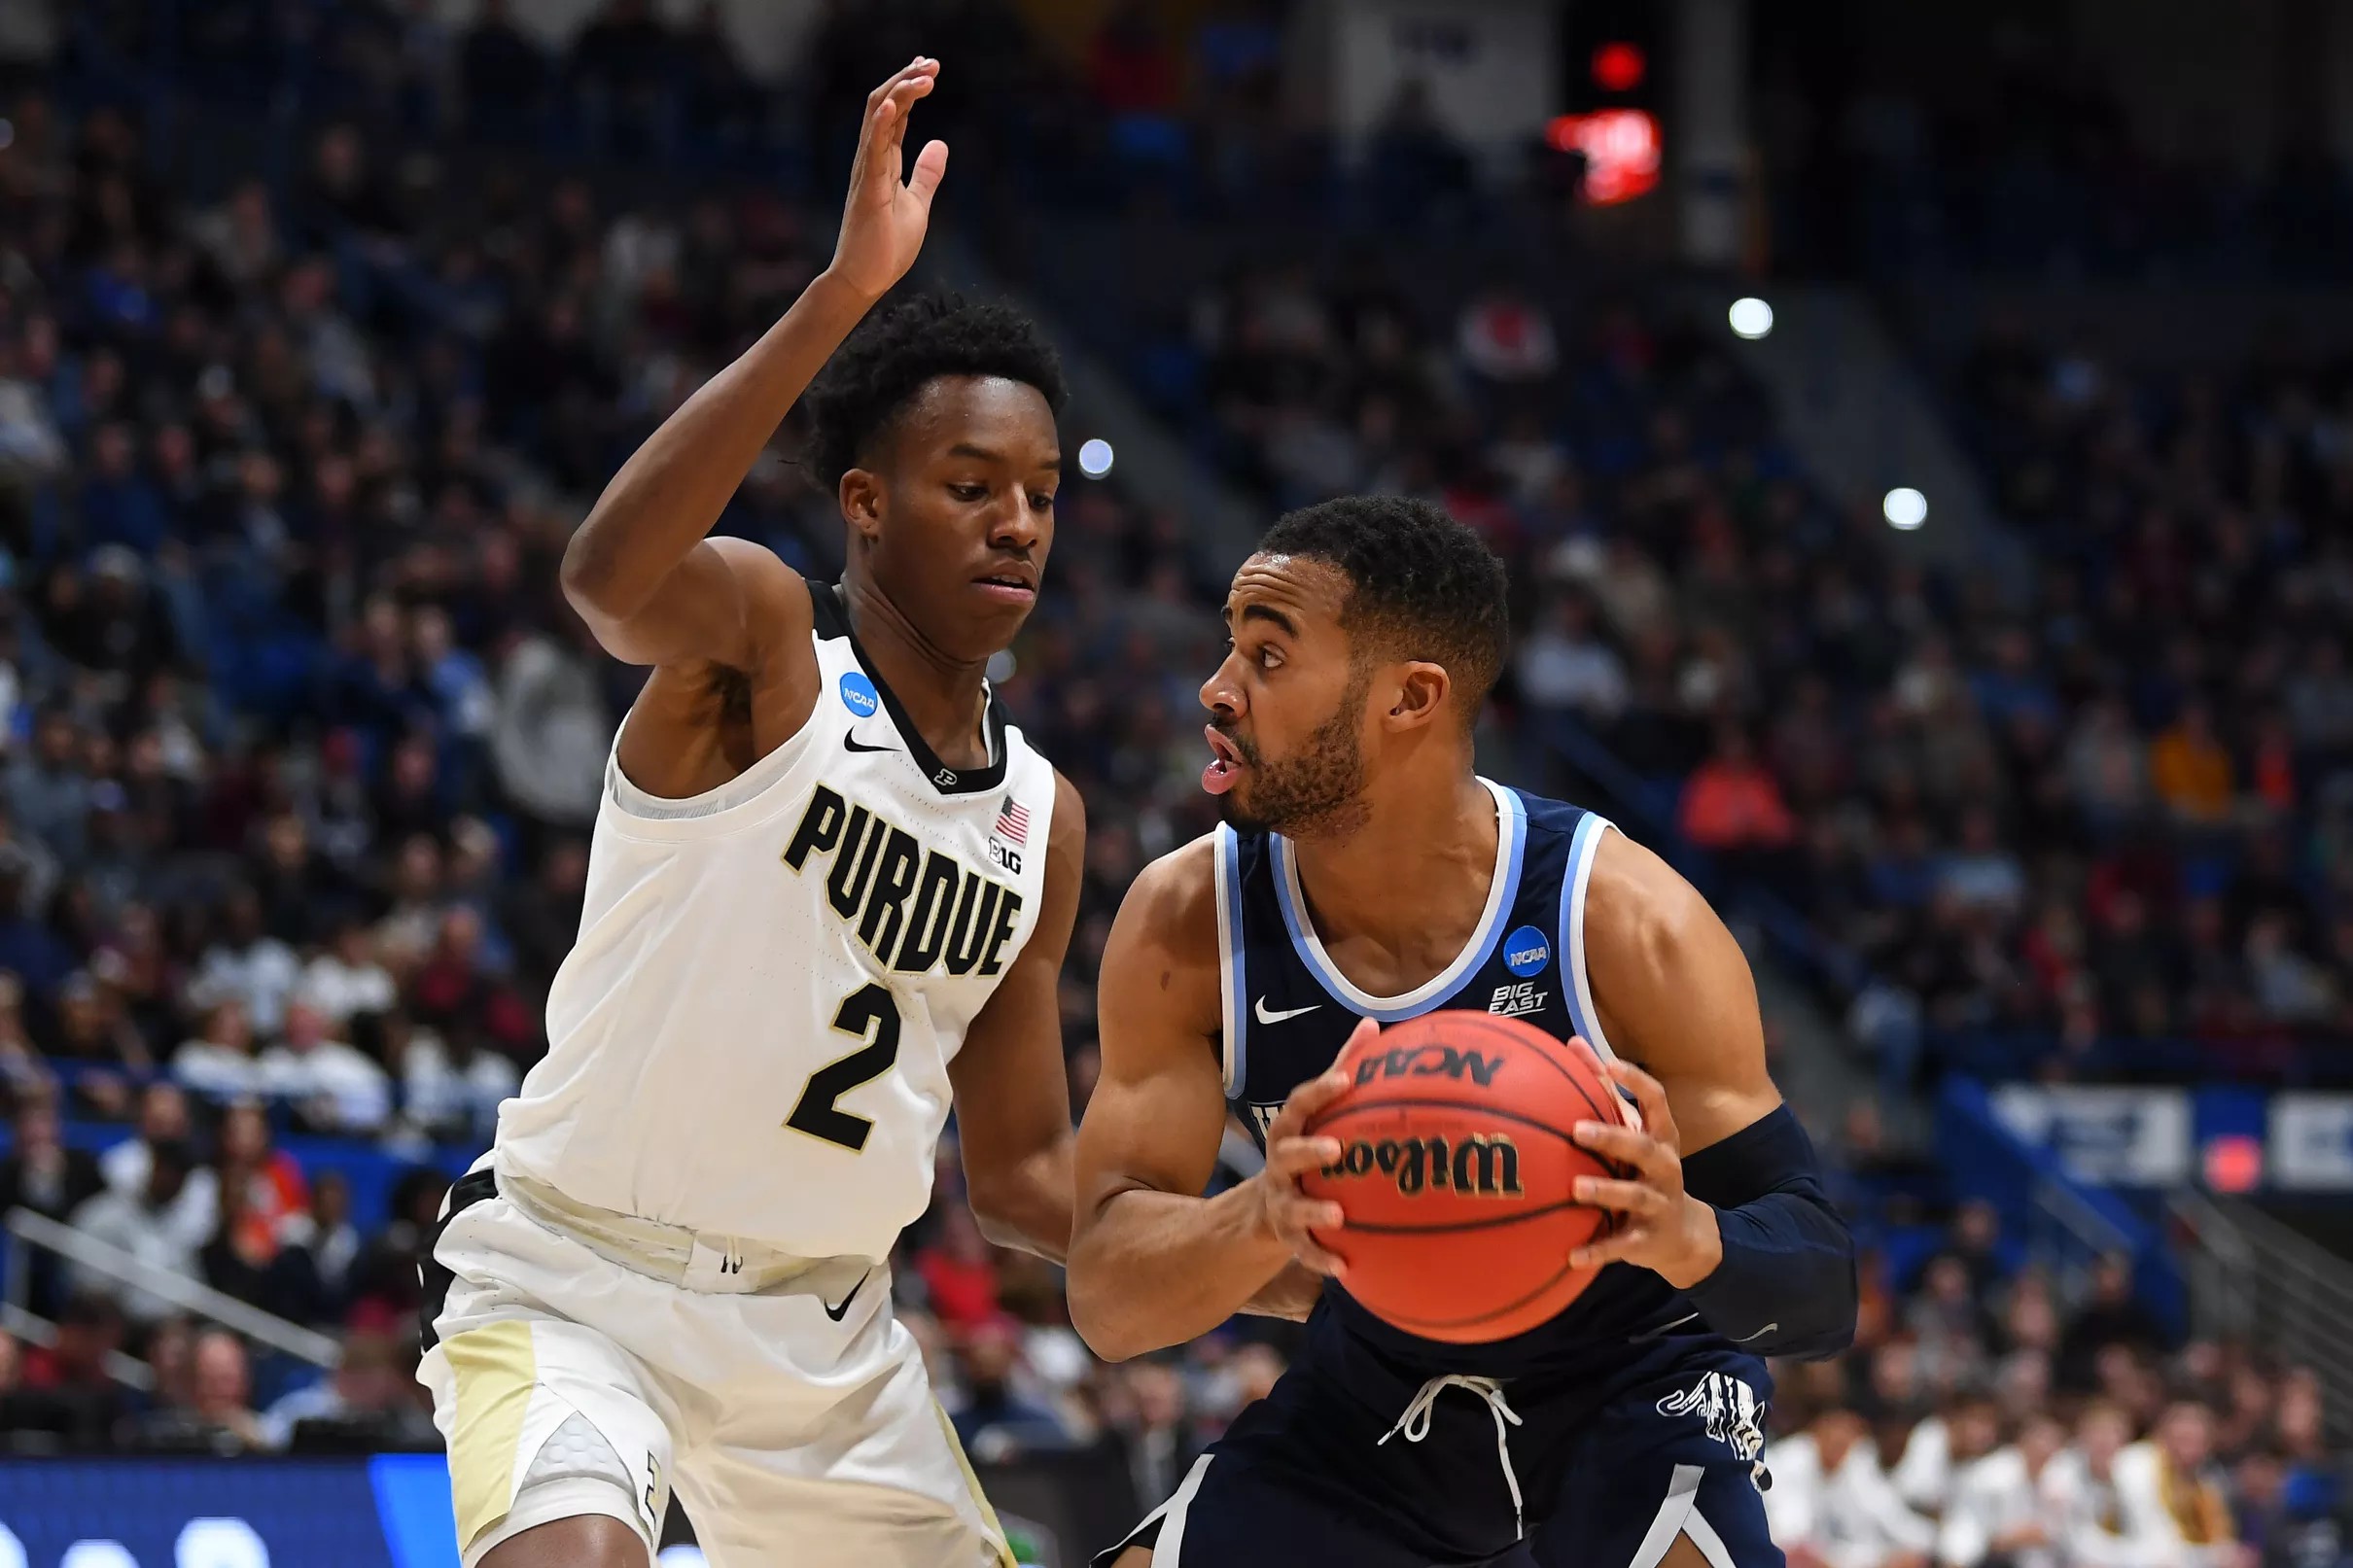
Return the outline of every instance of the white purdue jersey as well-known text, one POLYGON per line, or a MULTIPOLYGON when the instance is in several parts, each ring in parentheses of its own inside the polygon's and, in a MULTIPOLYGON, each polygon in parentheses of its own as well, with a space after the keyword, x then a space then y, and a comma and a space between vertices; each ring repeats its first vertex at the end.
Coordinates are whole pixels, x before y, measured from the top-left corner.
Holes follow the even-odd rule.
POLYGON ((548 1053, 499 1113, 498 1165, 597 1208, 769 1245, 803 1257, 882 1257, 930 1202, 935 1145, 952 1102, 947 1064, 1036 922, 1056 788, 1052 770, 989 701, 987 766, 960 771, 943 766, 862 660, 833 589, 812 582, 821 691, 802 730, 722 788, 688 800, 662 801, 633 787, 613 760, 595 823, 580 936, 553 982, 547 1009, 548 1053))

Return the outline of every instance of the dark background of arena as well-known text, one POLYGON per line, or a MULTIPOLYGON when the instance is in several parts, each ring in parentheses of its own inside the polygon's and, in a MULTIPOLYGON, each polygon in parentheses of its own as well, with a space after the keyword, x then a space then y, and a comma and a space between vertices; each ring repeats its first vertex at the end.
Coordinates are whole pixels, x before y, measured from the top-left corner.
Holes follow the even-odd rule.
MULTIPOLYGON (((435 1442, 410 1384, 419 1237, 541 1042, 540 1003, 575 926, 599 767, 635 675, 601 656, 554 589, 562 541, 621 458, 824 265, 863 93, 918 51, 948 66, 917 127, 956 153, 920 281, 1010 295, 1037 310, 1078 373, 1065 448, 1105 439, 1116 465, 1065 485, 1048 592, 1000 682, 1019 722, 1088 798, 1094 830, 1063 1011, 1075 1102, 1094 1080, 1092 980, 1111 912, 1140 864, 1207 826, 1191 692, 1215 656, 1215 602, 1252 529, 1294 503, 1361 488, 1435 497, 1512 564, 1521 645, 1480 740, 1487 772, 1602 808, 1709 891, 1756 961, 1779 1074, 1826 1147, 1867 1255, 1862 1335, 1840 1362, 1779 1369, 1777 1437, 1859 1414, 1917 1516, 1952 1501, 1930 1449, 1989 1401, 1994 1425, 2112 1401, 2145 1433, 2176 1400, 2206 1412, 2196 1475, 2263 1564, 2353 1562, 2346 1483, 2353 1087, 2353 15, 2325 1, 1992 4, 860 0, 659 6, 636 0, 18 0, 0 8, 0 1076, 10 1113, 0 1207, 65 1222, 305 1331, 334 1373, 19 1240, 8 1254, 0 1446, 14 1452, 365 1452, 435 1442)), ((1097 1365, 1069 1330, 1054 1271, 982 1241, 948 1146, 933 1211, 901 1247, 898 1305, 999 1499, 1061 1531, 1064 1562, 1159 1494, 1283 1364, 1285 1332, 1253 1322, 1126 1367, 1097 1365)), ((720 525, 821 574, 840 564, 839 520, 793 466, 789 426, 720 525)), ((1911 1562, 1901 1521, 1854 1568, 1911 1562)))

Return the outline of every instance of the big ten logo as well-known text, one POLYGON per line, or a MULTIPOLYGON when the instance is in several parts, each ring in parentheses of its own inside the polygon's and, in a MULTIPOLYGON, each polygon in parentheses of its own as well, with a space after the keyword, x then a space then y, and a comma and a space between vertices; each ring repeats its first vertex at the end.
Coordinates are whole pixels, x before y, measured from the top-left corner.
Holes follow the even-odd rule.
POLYGON ((1392 1181, 1402 1197, 1418 1197, 1430 1190, 1450 1188, 1459 1196, 1473 1198, 1517 1198, 1523 1196, 1520 1151, 1508 1133, 1472 1134, 1452 1140, 1442 1135, 1346 1141, 1340 1160, 1322 1168, 1327 1179, 1380 1176, 1392 1181))
POLYGON ((1380 1078, 1443 1076, 1458 1080, 1467 1075, 1480 1088, 1492 1087, 1503 1063, 1501 1057, 1436 1044, 1405 1048, 1395 1048, 1371 1054, 1357 1064, 1353 1081, 1360 1087, 1380 1078))
MULTIPOLYGON (((173 1568, 269 1568, 271 1557, 258 1533, 245 1521, 228 1516, 192 1519, 178 1534, 173 1548, 173 1568)), ((111 1539, 85 1539, 70 1544, 61 1556, 56 1568, 141 1568, 139 1561, 126 1547, 111 1539)), ((0 1524, 0 1568, 33 1568, 19 1539, 0 1524)))

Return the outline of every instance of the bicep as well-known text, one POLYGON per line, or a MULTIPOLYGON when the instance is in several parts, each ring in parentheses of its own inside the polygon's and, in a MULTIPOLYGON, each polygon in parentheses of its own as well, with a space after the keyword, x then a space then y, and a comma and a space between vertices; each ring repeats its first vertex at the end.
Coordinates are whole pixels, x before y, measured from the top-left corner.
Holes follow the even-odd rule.
POLYGON ((948 1070, 957 1101, 960 1134, 967 1166, 1002 1158, 1017 1159, 1070 1131, 1070 1105, 1061 1031, 1059 981, 1075 916, 1083 865, 1085 819, 1083 804, 1073 787, 1059 775, 1039 911, 1030 936, 970 1026, 948 1070))
POLYGON ((1211 1035, 1216 1011, 1214 973, 1203 976, 1157 931, 1150 899, 1130 893, 1107 942, 1098 1001, 1103 1071, 1080 1128, 1077 1156, 1079 1209, 1082 1226, 1119 1192, 1139 1188, 1189 1196, 1201 1195, 1213 1172, 1227 1112, 1219 1063, 1211 1035))
POLYGON ((763 646, 779 645, 778 634, 797 629, 804 640, 810 623, 806 585, 771 549, 740 540, 721 538, 701 540, 666 574, 649 596, 626 614, 613 614, 579 595, 572 601, 607 651, 626 663, 650 666, 715 665, 749 672, 758 667, 763 646))
POLYGON ((1728 1137, 1772 1112, 1782 1101, 1767 1067, 1763 1027, 1753 975, 1735 938, 1703 897, 1658 856, 1619 832, 1606 838, 1597 860, 1586 924, 1587 957, 1598 1006, 1613 1045, 1659 1079, 1668 1097, 1685 1156, 1728 1137), (1591 904, 1596 893, 1605 902, 1598 913, 1591 904))

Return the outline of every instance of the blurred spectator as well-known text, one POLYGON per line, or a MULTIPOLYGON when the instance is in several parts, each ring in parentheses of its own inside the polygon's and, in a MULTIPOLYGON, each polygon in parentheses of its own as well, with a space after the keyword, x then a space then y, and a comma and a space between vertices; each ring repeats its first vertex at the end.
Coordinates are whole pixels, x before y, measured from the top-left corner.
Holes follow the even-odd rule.
POLYGON ((926 1285, 931 1310, 952 1333, 970 1332, 996 1319, 999 1311, 998 1273, 994 1252, 966 1206, 952 1203, 941 1214, 936 1240, 915 1253, 916 1270, 926 1285))
POLYGON ((234 1236, 247 1254, 265 1262, 274 1257, 285 1235, 309 1209, 308 1184, 298 1163, 285 1149, 275 1147, 268 1120, 260 1103, 246 1099, 226 1108, 218 1134, 218 1170, 224 1208, 218 1235, 234 1236), (232 1192, 237 1194, 242 1212, 232 1220, 228 1202, 232 1192))
POLYGON ((1190 1421, 1185 1384, 1177 1369, 1161 1360, 1138 1359, 1121 1368, 1123 1390, 1132 1407, 1122 1424, 1128 1466, 1140 1498, 1172 1496, 1198 1457, 1201 1446, 1190 1421))
POLYGON ((1020 1341, 1007 1320, 993 1316, 972 1326, 964 1346, 964 1398, 953 1418, 959 1440, 978 1462, 1002 1463, 1028 1449, 1067 1447, 1071 1439, 1051 1411, 1023 1399, 1013 1386, 1020 1360, 1020 1341))
POLYGON ((226 1099, 263 1093, 263 1086, 252 1029, 243 1002, 233 997, 226 997, 206 1009, 200 1033, 182 1043, 171 1059, 171 1072, 181 1086, 207 1098, 226 1099))
POLYGON ((431 1444, 436 1439, 433 1424, 415 1399, 409 1359, 391 1337, 377 1332, 354 1332, 345 1339, 337 1368, 331 1376, 282 1396, 263 1414, 260 1425, 264 1445, 272 1449, 300 1448, 303 1423, 339 1426, 385 1448, 409 1448, 431 1444))
POLYGON ((61 1128, 54 1099, 35 1093, 20 1096, 14 1120, 14 1141, 5 1159, 0 1159, 0 1213, 20 1206, 53 1219, 61 1219, 96 1193, 103 1186, 96 1160, 84 1150, 66 1148, 61 1140, 61 1128))
MULTIPOLYGON (((195 1129, 188 1098, 176 1084, 151 1083, 140 1096, 135 1135, 113 1144, 99 1159, 99 1169, 108 1189, 121 1197, 135 1198, 149 1190, 155 1149, 168 1145, 185 1153, 193 1151, 195 1129)), ((218 1181, 210 1167, 199 1166, 188 1171, 177 1198, 171 1204, 168 1224, 181 1242, 192 1249, 201 1246, 217 1224, 218 1181)))
POLYGON ((286 1001, 300 978, 299 963, 291 947, 266 933, 261 902, 251 888, 240 886, 231 891, 223 910, 224 935, 206 949, 191 984, 191 999, 204 1005, 229 998, 240 1002, 253 1028, 265 1035, 277 1033, 283 1023, 286 1001))
POLYGON ((2132 1293, 2132 1266, 2128 1258, 2114 1255, 2102 1258, 2093 1271, 2089 1298, 2068 1323, 2059 1345, 2056 1371, 2061 1387, 2082 1391, 2097 1387, 2096 1364, 2102 1351, 2117 1345, 2135 1351, 2155 1351, 2163 1341, 2153 1315, 2132 1293))
MULTIPOLYGON (((168 1141, 148 1146, 145 1182, 138 1192, 127 1194, 110 1189, 88 1200, 72 1214, 70 1223, 93 1240, 137 1263, 193 1283, 202 1283, 198 1242, 191 1243, 180 1203, 193 1161, 186 1145, 168 1141)), ((108 1297, 134 1322, 151 1325, 175 1309, 175 1302, 128 1282, 109 1269, 81 1264, 76 1270, 77 1289, 108 1297)))
POLYGON ((1622 660, 1594 634, 1592 607, 1581 597, 1566 596, 1551 601, 1547 622, 1522 640, 1515 660, 1521 697, 1539 710, 1575 711, 1593 724, 1606 729, 1624 709, 1631 693, 1622 660))
POLYGON ((544 637, 531 637, 508 653, 498 690, 498 715, 491 748, 503 787, 535 816, 550 821, 584 825, 593 819, 602 786, 602 771, 614 733, 594 674, 579 651, 544 637))
POLYGON ((2150 777, 2156 793, 2181 820, 2193 825, 2216 824, 2230 811, 2236 797, 2232 759, 2216 735, 2211 711, 2202 701, 2187 702, 2173 725, 2159 735, 2150 749, 2150 777))
POLYGON ((244 1343, 234 1335, 220 1329, 207 1329, 194 1337, 192 1382, 189 1403, 161 1406, 138 1422, 131 1440, 134 1446, 161 1452, 233 1454, 269 1448, 267 1429, 250 1404, 251 1371, 244 1343))
POLYGON ((1795 822, 1772 774, 1758 760, 1745 731, 1729 723, 1718 730, 1713 754, 1692 774, 1684 787, 1679 820, 1684 835, 1702 848, 1722 852, 1774 851, 1789 845, 1795 834, 1795 822))
POLYGON ((1940 1568, 2063 1568, 2063 1530, 2044 1482, 2068 1438, 2064 1425, 2049 1412, 2035 1411, 2021 1419, 2016 1441, 1969 1464, 1955 1479, 1950 1503, 1940 1521, 1936 1552, 1940 1568))
POLYGON ((386 1040, 405 1030, 405 1043, 399 1048, 406 1121, 431 1135, 445 1140, 486 1143, 495 1130, 498 1105, 520 1088, 520 1074, 510 1059, 488 1047, 478 1027, 461 1020, 446 1038, 436 1030, 408 1028, 405 1019, 386 1020, 386 1040))
POLYGON ((125 1324, 121 1308, 104 1293, 78 1290, 58 1313, 54 1343, 46 1349, 21 1349, 20 1389, 0 1406, 0 1426, 9 1430, 27 1429, 49 1434, 73 1448, 87 1449, 110 1444, 130 1406, 124 1388, 113 1378, 111 1361, 123 1347, 125 1324))
POLYGON ((1849 1410, 1831 1409, 1817 1416, 1808 1430, 1769 1446, 1762 1460, 1774 1482, 1764 1494, 1774 1541, 1782 1547, 1792 1568, 1927 1568, 1936 1526, 1908 1508, 1888 1481, 1861 1418, 1849 1410))
POLYGON ((284 1314, 298 1321, 316 1325, 340 1321, 351 1293, 352 1273, 362 1249, 362 1238, 351 1218, 351 1195, 343 1174, 328 1169, 311 1181, 308 1211, 287 1216, 280 1228, 281 1248, 271 1281, 272 1290, 284 1314))
POLYGON ((1457 348, 1471 370, 1498 384, 1540 381, 1554 374, 1559 363, 1557 342, 1549 316, 1541 307, 1511 290, 1497 290, 1474 301, 1465 311, 1457 331, 1457 348))
POLYGON ((336 921, 330 946, 306 964, 295 995, 318 1012, 330 1028, 346 1028, 355 1015, 381 1014, 393 1008, 398 996, 396 982, 377 958, 373 935, 365 920, 353 913, 336 921))
MULTIPOLYGON (((1902 1501, 1933 1519, 1941 1516, 1950 1505, 1963 1471, 1995 1450, 2002 1435, 1998 1412, 1991 1399, 1966 1393, 1949 1402, 1942 1413, 1922 1420, 1914 1427, 1888 1479, 1902 1501)), ((1952 1259, 1940 1260, 1948 1278, 1966 1278, 1952 1259)), ((1938 1379, 1949 1386, 1963 1383, 1962 1376, 1949 1375, 1938 1379)), ((1928 1305, 1939 1305, 1933 1295, 1928 1305)))
POLYGON ((2234 1551, 2236 1526, 2213 1462, 2210 1412, 2201 1405, 2184 1401, 2167 1409, 2154 1436, 2122 1449, 2114 1461, 2115 1490, 2125 1533, 2141 1544, 2153 1568, 2195 1564, 2202 1568, 2253 1568, 2246 1556, 2234 1551))
POLYGON ((329 1037, 327 1017, 307 1002, 295 1001, 285 1007, 283 1032, 278 1042, 263 1052, 257 1063, 264 1092, 290 1101, 300 1119, 317 1130, 369 1133, 380 1130, 391 1117, 391 1081, 384 1068, 351 1045, 329 1037))
MULTIPOLYGON (((54 1098, 39 1093, 20 1094, 14 1121, 14 1142, 5 1159, 0 1159, 0 1217, 18 1206, 54 1221, 65 1221, 103 1186, 96 1161, 88 1152, 64 1147, 54 1098)), ((24 1302, 34 1312, 53 1316, 66 1291, 65 1275, 53 1255, 41 1250, 26 1254, 30 1276, 24 1287, 24 1302)))

